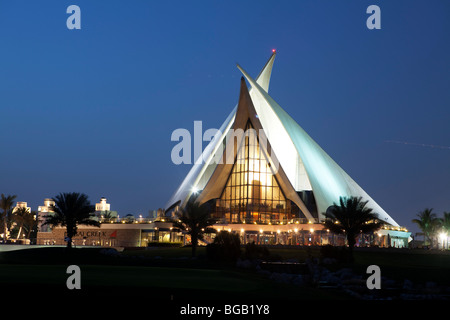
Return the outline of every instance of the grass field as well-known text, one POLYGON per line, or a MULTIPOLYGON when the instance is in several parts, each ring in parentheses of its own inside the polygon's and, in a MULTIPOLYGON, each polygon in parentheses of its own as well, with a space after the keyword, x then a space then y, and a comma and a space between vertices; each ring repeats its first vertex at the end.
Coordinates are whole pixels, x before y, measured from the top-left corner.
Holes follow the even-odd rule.
POLYGON ((390 250, 392 249, 378 249, 374 250, 357 250, 355 254, 355 261, 356 267, 360 269, 365 268, 369 265, 374 264, 380 266, 383 275, 399 281, 406 279, 419 283, 425 283, 431 281, 441 285, 450 286, 450 252, 429 251, 420 249, 414 250, 398 249, 390 250))
MULTIPOLYGON (((236 268, 235 265, 211 262, 205 258, 205 248, 198 248, 198 259, 191 259, 191 248, 150 248, 146 250, 127 250, 117 255, 108 255, 100 254, 98 249, 75 249, 68 255, 63 248, 48 248, 5 252, 0 254, 0 283, 4 291, 15 292, 42 292, 43 288, 47 291, 60 294, 68 294, 66 283, 68 276, 66 270, 68 265, 75 264, 81 266, 82 294, 111 299, 119 297, 145 297, 149 299, 176 300, 212 300, 235 299, 239 300, 260 299, 286 301, 348 299, 339 292, 309 287, 300 287, 290 284, 278 283, 263 277, 254 272, 236 268)), ((365 249, 355 250, 355 263, 350 267, 360 274, 365 274, 366 267, 373 264, 380 266, 383 275, 401 281, 405 279, 417 282, 433 281, 441 285, 450 285, 450 253, 419 250, 365 249)), ((293 248, 277 247, 270 249, 271 254, 281 259, 293 259, 304 261, 309 257, 320 257, 320 248, 293 248)), ((337 264, 331 268, 349 267, 349 265, 337 264)))
POLYGON ((62 248, 48 248, 5 252, 0 255, 0 282, 4 290, 9 290, 15 293, 35 290, 67 294, 66 281, 69 275, 65 272, 69 264, 79 264, 82 274, 82 294, 106 298, 129 297, 143 297, 155 299, 168 299, 213 300, 232 299, 247 300, 252 299, 285 300, 312 299, 335 299, 340 297, 332 293, 326 293, 314 288, 301 288, 288 284, 277 283, 253 273, 237 269, 232 266, 212 263, 201 257, 205 249, 200 247, 198 259, 190 259, 190 248, 167 248, 123 252, 124 259, 100 255, 98 249, 78 249, 67 255, 62 248), (143 257, 151 258, 160 257, 155 259, 143 259, 143 257))

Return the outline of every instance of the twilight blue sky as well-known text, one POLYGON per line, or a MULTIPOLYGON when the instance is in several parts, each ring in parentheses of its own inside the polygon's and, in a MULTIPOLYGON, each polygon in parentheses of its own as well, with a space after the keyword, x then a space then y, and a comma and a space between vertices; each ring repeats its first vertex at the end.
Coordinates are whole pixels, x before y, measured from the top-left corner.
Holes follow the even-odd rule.
POLYGON ((400 224, 416 231, 410 220, 421 210, 430 206, 439 214, 450 209, 450 4, 447 0, 395 1, 365 0, 337 1, 82 1, 0 1, 0 193, 17 194, 19 201, 27 201, 34 211, 47 198, 62 192, 85 192, 94 204, 104 195, 121 216, 131 213, 137 215, 162 207, 190 169, 188 165, 175 165, 170 161, 171 149, 176 145, 170 139, 173 130, 184 127, 192 132, 194 120, 203 120, 203 129, 219 127, 238 100, 240 72, 235 66, 237 62, 255 77, 275 47, 278 52, 272 75, 270 94, 322 147, 351 176, 400 224), (81 30, 68 30, 66 9, 71 3, 81 7, 81 30), (371 3, 381 7, 381 30, 368 30, 366 9, 371 3), (415 144, 437 145, 448 148, 434 148, 415 144), (401 141, 414 144, 386 142, 401 141))

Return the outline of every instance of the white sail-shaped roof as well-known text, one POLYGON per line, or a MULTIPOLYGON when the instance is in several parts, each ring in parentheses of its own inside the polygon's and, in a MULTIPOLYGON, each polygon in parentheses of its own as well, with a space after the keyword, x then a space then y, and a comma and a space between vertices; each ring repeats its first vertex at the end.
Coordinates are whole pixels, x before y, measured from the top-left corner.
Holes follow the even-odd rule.
POLYGON ((339 197, 357 196, 368 202, 367 206, 373 209, 380 219, 394 226, 399 226, 347 173, 299 126, 297 122, 282 109, 268 93, 239 66, 238 67, 252 86, 251 96, 253 101, 259 101, 254 104, 262 109, 258 114, 269 141, 271 141, 275 153, 279 156, 281 164, 294 187, 298 191, 302 190, 297 182, 306 174, 310 186, 304 185, 305 189, 310 187, 314 194, 319 214, 325 213, 328 207, 334 203, 339 203, 339 197), (300 162, 296 168, 283 164, 283 157, 293 158, 300 162), (288 139, 281 144, 271 140, 271 136, 280 139, 288 139), (264 119, 267 115, 266 123, 270 121, 269 126, 264 126, 264 119), (300 169, 300 176, 295 172, 300 169), (295 148, 295 153, 292 148, 292 144, 295 148))

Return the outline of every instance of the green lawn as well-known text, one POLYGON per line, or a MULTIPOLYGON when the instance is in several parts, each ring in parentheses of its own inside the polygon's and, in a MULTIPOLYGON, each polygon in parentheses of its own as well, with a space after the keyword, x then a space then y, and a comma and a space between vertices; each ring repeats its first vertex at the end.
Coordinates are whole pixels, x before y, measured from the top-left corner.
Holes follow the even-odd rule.
MULTIPOLYGON (((45 248, 6 252, 0 254, 0 280, 3 290, 16 292, 41 292, 44 288, 55 294, 64 294, 69 291, 66 287, 66 267, 71 264, 79 265, 82 273, 81 278, 82 289, 80 292, 113 299, 119 295, 167 299, 213 300, 236 299, 243 301, 247 299, 288 300, 312 300, 343 299, 348 298, 337 292, 274 282, 253 272, 235 268, 233 265, 210 262, 205 257, 205 248, 198 248, 198 259, 191 259, 191 248, 153 248, 145 250, 126 250, 120 254, 123 258, 112 257, 99 254, 99 249, 76 249, 69 255, 65 253, 64 248, 45 248)), ((374 264, 380 266, 382 275, 400 281, 406 279, 416 282, 434 281, 439 284, 450 285, 450 253, 446 253, 421 250, 410 250, 356 249, 355 254, 355 263, 351 267, 363 276, 368 265, 374 264)), ((294 259, 305 261, 309 256, 320 257, 320 248, 293 248, 277 247, 270 249, 270 253, 283 259, 294 259)), ((349 265, 335 265, 334 268, 349 267, 349 265)))
POLYGON ((379 266, 384 276, 401 281, 405 279, 420 283, 424 283, 430 281, 443 285, 450 286, 450 252, 429 251, 420 249, 414 250, 387 250, 377 249, 379 250, 355 251, 355 262, 356 266, 362 269, 372 264, 379 266))
MULTIPOLYGON (((198 269, 127 266, 84 265, 80 265, 81 273, 81 292, 89 293, 93 291, 96 295, 100 293, 103 297, 130 296, 143 295, 148 298, 204 300, 239 299, 296 300, 311 299, 335 299, 340 297, 331 293, 327 293, 311 288, 301 288, 285 284, 277 283, 250 273, 237 271, 198 269)), ((0 268, 0 283, 14 292, 34 289, 38 292, 45 288, 55 293, 65 294, 69 291, 65 286, 67 277, 65 265, 18 265, 2 264, 0 268)))
MULTIPOLYGON (((204 258, 190 259, 190 248, 167 248, 130 251, 122 254, 129 257, 124 260, 107 257, 98 254, 98 250, 84 249, 75 250, 69 257, 62 248, 46 248, 44 249, 33 249, 3 253, 0 256, 0 282, 3 288, 15 292, 34 291, 39 292, 43 289, 48 292, 65 294, 69 291, 66 287, 66 281, 69 276, 66 272, 68 264, 78 264, 81 269, 81 293, 113 298, 118 296, 144 296, 148 298, 204 300, 240 299, 242 301, 250 299, 289 300, 318 299, 339 299, 343 297, 330 292, 323 292, 314 288, 304 288, 272 281, 252 272, 237 269, 228 265, 213 264, 204 258), (143 257, 157 257, 162 259, 140 259, 143 257), (130 258, 135 255, 141 258, 130 258)), ((204 254, 204 248, 200 248, 199 255, 204 254)))

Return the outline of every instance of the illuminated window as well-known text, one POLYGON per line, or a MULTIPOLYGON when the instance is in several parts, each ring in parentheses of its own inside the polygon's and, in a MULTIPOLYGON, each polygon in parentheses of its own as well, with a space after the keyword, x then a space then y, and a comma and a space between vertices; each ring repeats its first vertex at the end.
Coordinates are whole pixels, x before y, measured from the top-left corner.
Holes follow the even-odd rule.
POLYGON ((273 223, 286 221, 289 217, 290 213, 290 200, 286 200, 276 178, 273 173, 265 153, 260 147, 257 134, 248 121, 246 128, 246 135, 238 149, 234 165, 225 187, 220 198, 216 202, 216 217, 232 223, 251 223, 255 222, 260 223, 273 223))

